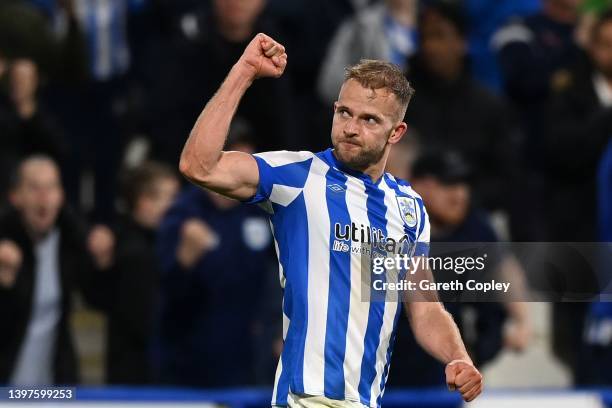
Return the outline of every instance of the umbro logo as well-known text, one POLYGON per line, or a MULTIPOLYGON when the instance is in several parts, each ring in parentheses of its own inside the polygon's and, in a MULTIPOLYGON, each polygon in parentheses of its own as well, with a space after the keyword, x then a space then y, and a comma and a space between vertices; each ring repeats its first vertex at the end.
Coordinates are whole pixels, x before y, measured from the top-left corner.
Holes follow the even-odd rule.
POLYGON ((345 188, 342 186, 338 184, 332 184, 327 186, 330 190, 336 193, 339 193, 345 191, 345 188))

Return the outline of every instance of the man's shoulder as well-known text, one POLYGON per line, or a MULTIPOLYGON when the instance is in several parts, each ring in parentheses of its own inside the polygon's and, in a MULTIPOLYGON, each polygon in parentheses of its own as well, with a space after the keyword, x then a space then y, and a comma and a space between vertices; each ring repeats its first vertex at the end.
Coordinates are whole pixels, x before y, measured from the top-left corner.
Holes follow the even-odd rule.
POLYGON ((254 156, 261 159, 267 164, 272 167, 278 167, 290 164, 304 162, 312 159, 315 155, 315 153, 308 151, 292 151, 283 150, 279 151, 272 151, 257 153, 254 154, 254 156))
POLYGON ((311 173, 312 165, 316 160, 317 155, 309 151, 272 151, 270 152, 257 153, 253 155, 257 161, 259 176, 259 193, 263 193, 266 198, 276 201, 287 203, 291 201, 295 198, 296 192, 304 187, 311 173), (285 199, 280 199, 280 197, 285 197, 285 199))

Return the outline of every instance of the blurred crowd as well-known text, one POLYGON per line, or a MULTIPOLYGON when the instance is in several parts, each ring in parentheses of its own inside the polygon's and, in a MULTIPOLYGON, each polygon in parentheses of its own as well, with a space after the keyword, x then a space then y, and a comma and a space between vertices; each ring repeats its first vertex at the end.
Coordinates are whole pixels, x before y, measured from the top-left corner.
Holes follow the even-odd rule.
MULTIPOLYGON (((346 67, 366 57, 392 61, 403 68, 416 93, 406 115, 410 134, 392 152, 387 171, 410 181, 424 199, 432 222, 432 242, 550 241, 577 242, 611 241, 612 228, 612 0, 0 0, 0 201, 5 209, 0 216, 0 384, 79 384, 78 363, 69 322, 73 292, 80 291, 89 306, 107 315, 106 381, 110 384, 165 384, 202 387, 222 387, 272 383, 282 344, 281 297, 272 235, 264 212, 184 184, 176 172, 181 149, 198 114, 255 33, 265 32, 286 46, 290 62, 283 78, 256 81, 243 99, 228 138, 228 149, 250 152, 273 150, 321 150, 328 147, 332 110, 346 67)), ((612 306, 606 303, 555 304, 552 324, 554 353, 571 371, 576 385, 612 384, 612 306)), ((484 366, 505 348, 520 351, 529 346, 530 316, 524 304, 489 304, 447 306, 460 324, 475 362, 484 366), (466 308, 476 317, 463 321, 466 308)), ((392 386, 441 385, 443 367, 421 352, 402 321, 391 376, 392 386)), ((498 261, 507 269, 520 268, 511 258, 498 261)))

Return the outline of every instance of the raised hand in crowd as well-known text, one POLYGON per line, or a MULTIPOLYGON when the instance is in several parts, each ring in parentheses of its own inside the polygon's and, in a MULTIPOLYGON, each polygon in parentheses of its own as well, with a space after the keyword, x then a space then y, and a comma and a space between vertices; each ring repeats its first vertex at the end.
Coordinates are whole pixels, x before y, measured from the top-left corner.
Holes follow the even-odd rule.
POLYGON ((22 252, 18 246, 12 241, 6 240, 2 240, 0 243, 0 288, 10 289, 14 284, 17 278, 18 272, 22 263, 22 252))
POLYGON ((187 268, 193 267, 200 258, 207 252, 215 248, 219 243, 219 239, 216 233, 204 222, 195 218, 193 218, 186 221, 181 228, 181 236, 179 245, 177 249, 177 258, 182 267, 187 268))
POLYGON ((37 93, 39 81, 38 69, 35 63, 28 59, 20 59, 12 62, 9 72, 9 77, 10 97, 20 118, 26 120, 34 116, 37 110, 37 93))
POLYGON ((111 229, 104 225, 96 225, 90 232, 88 238, 88 249, 92 256, 97 267, 103 270, 107 269, 113 265, 115 245, 115 237, 111 229))

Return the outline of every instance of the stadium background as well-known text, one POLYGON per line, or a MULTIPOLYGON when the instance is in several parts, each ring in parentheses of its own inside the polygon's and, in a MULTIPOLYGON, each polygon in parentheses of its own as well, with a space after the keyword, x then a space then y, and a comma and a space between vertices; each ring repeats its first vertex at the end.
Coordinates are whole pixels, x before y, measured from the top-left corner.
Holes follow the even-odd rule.
MULTIPOLYGON (((293 149, 318 151, 328 146, 332 103, 340 85, 342 69, 362 57, 390 59, 402 66, 417 92, 406 118, 410 129, 407 141, 395 149, 389 171, 411 180, 413 164, 421 159, 421 176, 431 176, 446 187, 469 185, 468 214, 450 226, 476 226, 450 236, 456 240, 570 241, 607 242, 612 235, 612 144, 612 21, 607 0, 387 0, 1 0, 0 7, 0 200, 8 205, 11 177, 21 159, 40 152, 58 161, 68 205, 86 226, 86 249, 95 265, 92 279, 100 285, 94 299, 85 292, 62 293, 77 300, 67 312, 78 358, 78 395, 85 400, 116 404, 155 401, 171 404, 215 402, 242 407, 267 405, 280 343, 280 291, 271 243, 254 209, 238 209, 181 184, 182 191, 163 220, 146 226, 147 238, 128 230, 155 209, 138 201, 155 195, 155 182, 174 179, 181 148, 195 118, 253 34, 264 31, 288 47, 289 68, 281 80, 263 80, 250 88, 230 133, 230 147, 247 151, 293 149), (200 246, 200 259, 187 267, 174 265, 176 248, 190 239, 200 246), (134 349, 141 351, 141 360, 124 359, 134 349), (234 271, 229 287, 222 272, 234 271), (105 264, 106 249, 112 248, 110 266, 105 264)), ((612 406, 611 336, 592 338, 590 329, 610 327, 612 312, 601 305, 529 303, 517 314, 491 303, 472 310, 459 310, 486 379, 487 389, 482 406, 612 406), (480 316, 494 323, 487 329, 469 323, 480 316)), ((458 397, 443 390, 439 373, 431 361, 411 354, 411 343, 400 336, 384 406, 459 406, 458 397)), ((11 326, 1 319, 2 335, 11 337, 11 326)))

